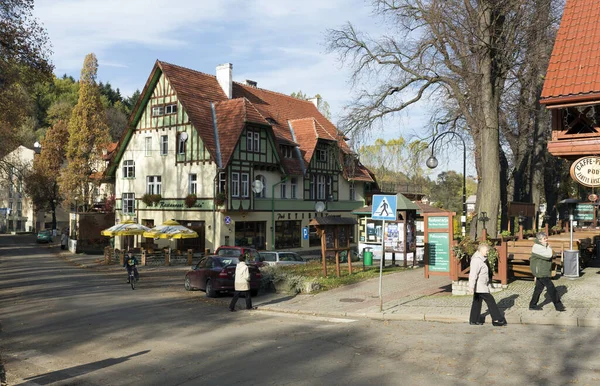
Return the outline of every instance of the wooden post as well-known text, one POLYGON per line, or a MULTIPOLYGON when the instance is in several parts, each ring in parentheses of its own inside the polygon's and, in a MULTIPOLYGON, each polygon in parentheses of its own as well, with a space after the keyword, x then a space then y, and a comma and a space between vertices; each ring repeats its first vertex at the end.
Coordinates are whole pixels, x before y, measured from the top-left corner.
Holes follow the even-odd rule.
POLYGON ((402 224, 403 222, 403 264, 404 268, 408 268, 407 259, 407 212, 402 210, 401 214, 403 218, 402 224))
POLYGON ((120 264, 122 267, 125 262, 125 251, 123 250, 119 252, 119 258, 120 264))
POLYGON ((168 266, 170 265, 170 253, 169 249, 164 249, 165 257, 165 265, 168 266))
POLYGON ((187 263, 188 265, 192 265, 192 261, 193 251, 192 249, 188 249, 187 252, 187 263))
POLYGON ((141 265, 144 266, 146 265, 147 255, 147 250, 142 248, 141 251, 141 265))
POLYGON ((545 232, 547 236, 550 236, 549 232, 549 228, 548 223, 546 220, 545 227, 545 232))
POLYGON ((324 228, 321 231, 320 229, 321 235, 322 261, 323 273, 325 277, 327 277, 327 273, 326 252, 326 232, 324 228))
POLYGON ((339 250, 337 250, 335 251, 336 267, 336 273, 337 277, 339 277, 341 276, 340 263, 339 254, 339 250))
POLYGON ((508 282, 508 260, 507 262, 508 254, 508 242, 502 240, 501 243, 497 249, 499 254, 498 269, 498 274, 502 285, 506 285, 508 282))
POLYGON ((487 240, 487 231, 484 227, 482 231, 482 236, 481 240, 483 241, 487 240))
POLYGON ((519 240, 523 240, 523 226, 521 223, 519 226, 519 233, 518 238, 519 240))
POLYGON ((350 249, 349 249, 345 251, 347 251, 348 261, 348 266, 349 274, 352 275, 352 268, 351 253, 350 249))

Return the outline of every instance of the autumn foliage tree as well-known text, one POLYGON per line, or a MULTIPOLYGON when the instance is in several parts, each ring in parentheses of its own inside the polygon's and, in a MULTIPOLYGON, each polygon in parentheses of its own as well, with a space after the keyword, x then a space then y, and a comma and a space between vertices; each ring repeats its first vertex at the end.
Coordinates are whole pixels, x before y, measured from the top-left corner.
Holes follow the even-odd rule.
POLYGON ((31 110, 29 94, 37 82, 50 80, 53 68, 49 60, 50 53, 48 40, 45 30, 40 26, 32 15, 34 0, 3 0, 0 4, 0 133, 2 139, 0 143, 0 159, 15 147, 17 140, 16 135, 18 129, 31 110))
POLYGON ((59 178, 60 190, 67 203, 75 203, 89 209, 93 203, 93 191, 100 183, 99 174, 103 169, 103 153, 110 142, 109 129, 104 108, 102 104, 100 91, 96 81, 98 64, 96 56, 92 53, 86 56, 81 73, 78 101, 72 112, 68 127, 69 137, 66 154, 67 165, 62 171, 59 178))
POLYGON ((69 135, 66 121, 59 121, 53 126, 47 130, 46 135, 41 144, 41 153, 34 158, 32 170, 25 176, 25 190, 27 194, 32 200, 37 210, 51 211, 52 215, 52 223, 53 229, 56 229, 56 209, 61 203, 63 199, 60 193, 58 178, 59 174, 58 171, 65 165, 66 157, 66 146, 69 135))

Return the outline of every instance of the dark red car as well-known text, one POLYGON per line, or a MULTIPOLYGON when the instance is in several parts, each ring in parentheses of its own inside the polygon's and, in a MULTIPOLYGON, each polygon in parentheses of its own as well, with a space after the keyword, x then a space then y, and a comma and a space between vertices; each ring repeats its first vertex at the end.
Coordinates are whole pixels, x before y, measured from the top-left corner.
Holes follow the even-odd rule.
MULTIPOLYGON (((236 266, 239 261, 237 257, 223 256, 206 256, 190 271, 186 273, 185 278, 184 286, 186 290, 200 289, 205 291, 208 297, 215 297, 221 292, 234 292, 234 277, 236 266)), ((261 284, 261 273, 256 265, 250 263, 248 265, 251 277, 250 283, 251 295, 256 297, 261 284)))

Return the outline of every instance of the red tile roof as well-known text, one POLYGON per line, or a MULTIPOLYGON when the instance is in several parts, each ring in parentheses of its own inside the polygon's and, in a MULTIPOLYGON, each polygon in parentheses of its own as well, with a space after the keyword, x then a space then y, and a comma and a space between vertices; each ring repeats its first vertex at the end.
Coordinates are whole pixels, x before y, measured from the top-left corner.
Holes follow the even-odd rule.
POLYGON ((541 104, 553 104, 571 101, 576 102, 582 100, 600 100, 600 22, 600 2, 596 0, 567 0, 559 30, 556 39, 547 72, 541 97, 541 104))
MULTIPOLYGON (((280 145, 299 146, 303 159, 299 160, 280 157, 281 164, 288 175, 302 175, 312 156, 318 139, 337 142, 343 153, 352 153, 343 136, 332 123, 323 116, 312 102, 298 99, 287 95, 239 83, 233 82, 233 98, 229 100, 218 83, 215 76, 164 62, 157 61, 150 77, 159 69, 168 79, 179 100, 213 159, 225 167, 230 160, 241 133, 246 123, 251 123, 271 127, 278 152, 280 145), (218 154, 214 131, 213 105, 218 133, 220 154, 218 154), (290 128, 293 127, 295 138, 290 128)), ((361 172, 357 179, 361 178, 366 181, 373 181, 365 167, 360 165, 361 172)), ((150 84, 150 78, 144 89, 143 94, 148 91, 150 84)))

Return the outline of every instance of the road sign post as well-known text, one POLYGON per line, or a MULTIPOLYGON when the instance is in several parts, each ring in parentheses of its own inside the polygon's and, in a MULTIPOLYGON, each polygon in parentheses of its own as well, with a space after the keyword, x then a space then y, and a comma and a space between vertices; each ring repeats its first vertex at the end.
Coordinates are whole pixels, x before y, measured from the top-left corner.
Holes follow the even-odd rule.
POLYGON ((382 288, 382 278, 383 262, 385 258, 385 239, 386 235, 385 222, 386 220, 393 221, 397 220, 397 195, 373 195, 373 201, 371 218, 374 220, 382 220, 382 254, 380 260, 379 294, 380 304, 380 312, 383 312, 382 288))

